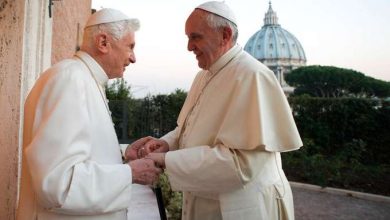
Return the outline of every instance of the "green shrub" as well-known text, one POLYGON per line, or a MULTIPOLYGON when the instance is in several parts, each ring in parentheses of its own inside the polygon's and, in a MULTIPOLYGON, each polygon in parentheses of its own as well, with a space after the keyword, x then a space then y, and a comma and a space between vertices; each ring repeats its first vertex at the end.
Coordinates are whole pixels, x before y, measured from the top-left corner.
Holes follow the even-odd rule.
POLYGON ((390 114, 388 101, 382 101, 370 99, 344 98, 311 98, 306 96, 289 99, 298 128, 304 143, 304 147, 297 151, 282 154, 283 160, 283 166, 287 176, 291 180, 315 184, 323 186, 330 186, 381 194, 390 195, 390 190, 386 183, 390 182, 389 168, 390 142, 390 114))

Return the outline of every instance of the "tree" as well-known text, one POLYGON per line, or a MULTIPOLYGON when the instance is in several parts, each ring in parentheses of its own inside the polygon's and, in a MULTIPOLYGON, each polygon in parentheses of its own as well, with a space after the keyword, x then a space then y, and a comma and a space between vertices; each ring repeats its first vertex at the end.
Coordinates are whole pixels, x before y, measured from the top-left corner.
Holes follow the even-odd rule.
POLYGON ((106 93, 107 99, 112 100, 121 100, 126 101, 132 98, 131 89, 131 88, 123 78, 119 79, 117 79, 111 84, 107 86, 106 87, 106 93))
POLYGON ((312 66, 303 67, 293 70, 290 74, 286 75, 286 80, 288 84, 296 88, 293 95, 298 95, 307 94, 314 97, 390 97, 390 82, 379 80, 366 76, 362 73, 349 69, 340 68, 331 66, 319 66, 316 65, 312 66))
POLYGON ((109 105, 113 122, 115 125, 115 130, 119 139, 121 143, 126 143, 130 141, 129 138, 133 132, 134 122, 135 118, 133 115, 135 106, 135 101, 132 97, 131 91, 130 90, 131 88, 123 78, 121 79, 117 79, 112 83, 106 87, 106 96, 109 101, 109 105))
POLYGON ((390 100, 351 98, 329 98, 300 96, 298 97, 289 97, 289 102, 293 110, 293 114, 304 145, 299 151, 283 154, 283 167, 289 179, 296 181, 303 182, 325 186, 338 187, 386 195, 390 195, 390 190, 387 186, 390 180, 390 164, 389 160, 390 150, 389 146, 390 140, 390 100))
POLYGON ((174 92, 169 94, 160 94, 146 97, 141 100, 137 100, 138 104, 136 108, 134 113, 137 117, 136 121, 135 128, 137 132, 135 134, 140 137, 147 135, 152 135, 158 137, 174 129, 177 125, 176 123, 178 115, 183 104, 187 94, 182 90, 178 89, 174 92))

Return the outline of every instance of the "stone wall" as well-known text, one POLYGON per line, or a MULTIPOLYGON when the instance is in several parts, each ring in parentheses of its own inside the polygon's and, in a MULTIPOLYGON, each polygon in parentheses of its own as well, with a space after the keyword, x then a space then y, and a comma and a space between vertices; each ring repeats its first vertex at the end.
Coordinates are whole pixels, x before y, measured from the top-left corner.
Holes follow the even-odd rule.
POLYGON ((17 198, 18 160, 18 155, 20 112, 20 92, 22 64, 22 49, 24 18, 24 1, 2 0, 0 2, 0 94, 0 219, 15 219, 15 214, 14 210, 17 198))
POLYGON ((51 63, 72 55, 77 44, 77 24, 81 24, 79 30, 83 27, 91 11, 91 0, 55 0, 52 9, 52 17, 49 17, 48 6, 50 0, 36 0, 32 1, 18 0, 0 0, 0 125, 0 220, 14 220, 17 205, 21 163, 21 154, 23 119, 23 105, 26 97, 40 73, 49 67, 51 63))
POLYGON ((52 50, 52 63, 54 64, 63 59, 66 58, 72 57, 77 47, 81 45, 82 39, 83 29, 85 25, 87 20, 91 13, 91 0, 64 0, 60 1, 55 1, 53 7, 53 27, 52 50))

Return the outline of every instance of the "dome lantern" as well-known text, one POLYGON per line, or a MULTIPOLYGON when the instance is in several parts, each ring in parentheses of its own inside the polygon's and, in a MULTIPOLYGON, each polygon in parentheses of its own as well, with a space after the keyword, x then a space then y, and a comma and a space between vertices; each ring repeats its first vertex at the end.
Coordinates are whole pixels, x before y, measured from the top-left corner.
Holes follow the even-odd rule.
POLYGON ((278 18, 276 12, 273 11, 271 1, 269 3, 269 7, 268 11, 265 15, 264 19, 263 19, 265 27, 267 25, 278 25, 278 18))

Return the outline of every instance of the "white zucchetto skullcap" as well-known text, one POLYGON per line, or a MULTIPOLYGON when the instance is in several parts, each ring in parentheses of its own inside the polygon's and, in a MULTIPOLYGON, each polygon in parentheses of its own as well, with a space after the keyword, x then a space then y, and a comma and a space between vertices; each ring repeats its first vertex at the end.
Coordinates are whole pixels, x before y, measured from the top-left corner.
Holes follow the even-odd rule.
POLYGON ((86 24, 85 27, 86 28, 90 26, 101 24, 114 22, 126 20, 133 20, 130 18, 125 14, 118 10, 109 8, 104 8, 100 10, 91 15, 86 24))
POLYGON ((222 17, 230 21, 236 25, 237 27, 237 24, 235 16, 233 12, 229 7, 228 5, 223 2, 215 1, 208 1, 210 2, 206 2, 196 7, 196 9, 201 9, 217 15, 222 17))

